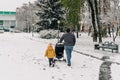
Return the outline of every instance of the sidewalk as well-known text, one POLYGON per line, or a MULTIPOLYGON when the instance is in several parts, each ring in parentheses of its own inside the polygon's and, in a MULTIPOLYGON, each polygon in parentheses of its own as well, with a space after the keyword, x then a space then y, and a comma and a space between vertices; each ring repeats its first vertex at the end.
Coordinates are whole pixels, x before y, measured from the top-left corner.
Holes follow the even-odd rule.
MULTIPOLYGON (((116 62, 119 63, 120 62, 120 54, 119 54, 120 52, 119 53, 113 53, 109 50, 102 51, 102 50, 94 50, 94 45, 95 43, 92 41, 92 38, 90 36, 87 36, 87 33, 85 34, 85 33, 81 34, 81 36, 79 36, 79 38, 77 38, 77 42, 76 42, 76 45, 74 46, 74 50, 79 51, 80 53, 78 53, 73 51, 73 57, 72 57, 72 71, 74 70, 74 71, 76 71, 77 73, 79 73, 80 76, 82 76, 80 77, 81 80, 91 80, 92 79, 92 80, 98 80, 99 79, 100 68, 102 63, 104 62, 103 60, 98 60, 101 59, 103 56, 109 56, 110 58, 109 61, 116 62), (88 72, 86 73, 86 70, 88 70, 88 72), (87 56, 83 54, 87 54, 87 56), (97 58, 93 58, 93 57, 97 57, 97 58), (90 76, 92 77, 90 78, 90 76), (93 57, 90 56, 93 56, 93 57), (99 58, 99 59, 96 59, 99 58), (78 60, 78 59, 80 59, 78 60), (78 69, 80 69, 78 70, 78 69), (79 71, 81 71, 79 72, 79 71), (85 76, 83 77, 83 76, 85 76), (81 53, 82 53, 82 54, 81 53), (96 77, 95 76, 96 76, 96 77)), ((116 71, 120 69, 120 65, 117 64, 116 63, 113 63, 110 66, 111 69, 107 69, 107 70, 111 70, 111 71, 107 71, 110 72, 109 74, 110 74, 110 76, 113 78, 113 80, 117 80, 120 79, 119 75, 120 75, 120 72, 118 72, 116 73, 116 71), (115 73, 117 74, 115 75, 115 73)), ((49 42, 52 42, 54 44, 58 41, 54 39, 49 39, 49 40, 40 40, 41 41, 44 42, 45 44, 48 44, 49 42)), ((63 65, 62 63, 61 64, 60 63, 57 63, 58 66, 60 67, 60 71, 65 71, 66 69, 64 69, 65 66, 66 66, 66 64, 63 65), (63 68, 62 70, 61 68, 63 68), (62 65, 62 66, 61 65, 62 65)), ((112 38, 106 38, 106 39, 104 38, 103 41, 112 41, 112 38)), ((116 39, 116 42, 118 44, 120 43, 120 38, 119 37, 116 39)), ((74 75, 74 78, 71 79, 69 80, 72 80, 76 78, 78 79, 77 77, 78 75, 77 75, 76 76, 74 75)), ((68 79, 68 78, 63 79, 65 80, 68 79)), ((39 41, 39 39, 36 39, 37 40, 39 41)), ((119 47, 119 50, 120 50, 120 47, 119 47)), ((65 73, 66 75, 67 73, 65 73)), ((75 72, 74 74, 76 74, 75 72)), ((72 75, 70 74, 70 75, 72 75)), ((34 39, 35 39, 35 38, 34 39)), ((64 73, 64 72, 63 73, 64 73)), ((67 75, 68 76, 68 75, 67 75)))

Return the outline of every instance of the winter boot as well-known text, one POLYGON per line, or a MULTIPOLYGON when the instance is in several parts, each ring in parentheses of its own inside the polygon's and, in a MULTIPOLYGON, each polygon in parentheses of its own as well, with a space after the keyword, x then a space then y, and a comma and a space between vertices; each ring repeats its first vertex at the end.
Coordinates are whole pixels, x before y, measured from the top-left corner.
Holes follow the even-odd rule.
POLYGON ((54 61, 52 64, 52 67, 56 66, 55 65, 54 61))

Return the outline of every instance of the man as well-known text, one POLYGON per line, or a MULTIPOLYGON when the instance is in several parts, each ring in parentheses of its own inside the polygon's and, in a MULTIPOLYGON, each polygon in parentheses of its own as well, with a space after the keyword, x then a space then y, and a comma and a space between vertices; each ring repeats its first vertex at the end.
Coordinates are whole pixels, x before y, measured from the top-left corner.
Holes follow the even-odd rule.
POLYGON ((67 30, 66 28, 66 33, 62 35, 61 39, 60 37, 60 41, 61 43, 64 39, 64 45, 66 53, 67 59, 67 65, 70 66, 71 66, 71 60, 73 47, 75 45, 76 39, 74 34, 72 33, 71 32, 69 27, 67 30))

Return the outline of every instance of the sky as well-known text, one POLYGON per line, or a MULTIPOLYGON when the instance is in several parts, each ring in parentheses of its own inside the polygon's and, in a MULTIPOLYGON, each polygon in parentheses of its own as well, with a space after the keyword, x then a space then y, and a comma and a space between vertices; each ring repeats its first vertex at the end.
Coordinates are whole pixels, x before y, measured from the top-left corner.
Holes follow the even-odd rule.
MULTIPOLYGON (((49 67, 48 63, 48 59, 45 57, 44 56, 45 51, 49 43, 52 42, 53 46, 54 48, 54 46, 57 41, 57 39, 41 39, 39 36, 39 34, 34 33, 33 32, 34 36, 32 36, 32 33, 12 33, 6 32, 2 34, 0 34, 0 80, 102 80, 97 78, 99 78, 99 70, 101 70, 106 71, 105 67, 104 69, 100 69, 100 67, 103 62, 103 61, 97 59, 90 56, 81 55, 81 54, 74 52, 72 52, 72 57, 71 61, 72 63, 71 67, 68 67, 66 62, 62 61, 56 61, 55 66, 56 67, 49 67)), ((81 36, 75 41, 77 41, 75 47, 74 45, 74 50, 80 51, 80 52, 91 55, 96 57, 101 58, 104 56, 110 56, 110 60, 120 63, 120 53, 113 53, 109 50, 101 51, 103 50, 94 50, 92 39, 92 37, 86 35, 89 35, 86 33, 81 33, 81 36)), ((120 65, 111 63, 113 64, 110 66, 111 70, 111 73, 107 73, 110 74, 112 78, 111 80, 120 80, 120 65)), ((117 37, 116 42, 116 43, 120 45, 120 37, 117 37)), ((103 41, 106 40, 112 40, 112 38, 108 37, 109 38, 104 38, 103 41)), ((64 58, 66 58, 66 55, 64 51, 64 58)))
POLYGON ((33 2, 37 0, 0 0, 0 11, 16 11, 16 10, 17 7, 21 7, 23 3, 33 2))

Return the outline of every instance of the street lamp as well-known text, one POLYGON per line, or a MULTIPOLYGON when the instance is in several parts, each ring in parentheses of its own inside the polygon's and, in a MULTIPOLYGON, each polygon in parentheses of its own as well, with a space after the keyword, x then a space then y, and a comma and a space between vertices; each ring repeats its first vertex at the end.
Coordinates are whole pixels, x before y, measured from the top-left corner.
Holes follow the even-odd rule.
POLYGON ((80 32, 82 27, 83 22, 84 21, 79 21, 80 28, 80 32))
POLYGON ((60 20, 57 21, 58 25, 58 43, 59 41, 59 28, 60 20))
POLYGON ((33 36, 34 26, 36 24, 32 24, 32 38, 34 35, 33 36))

